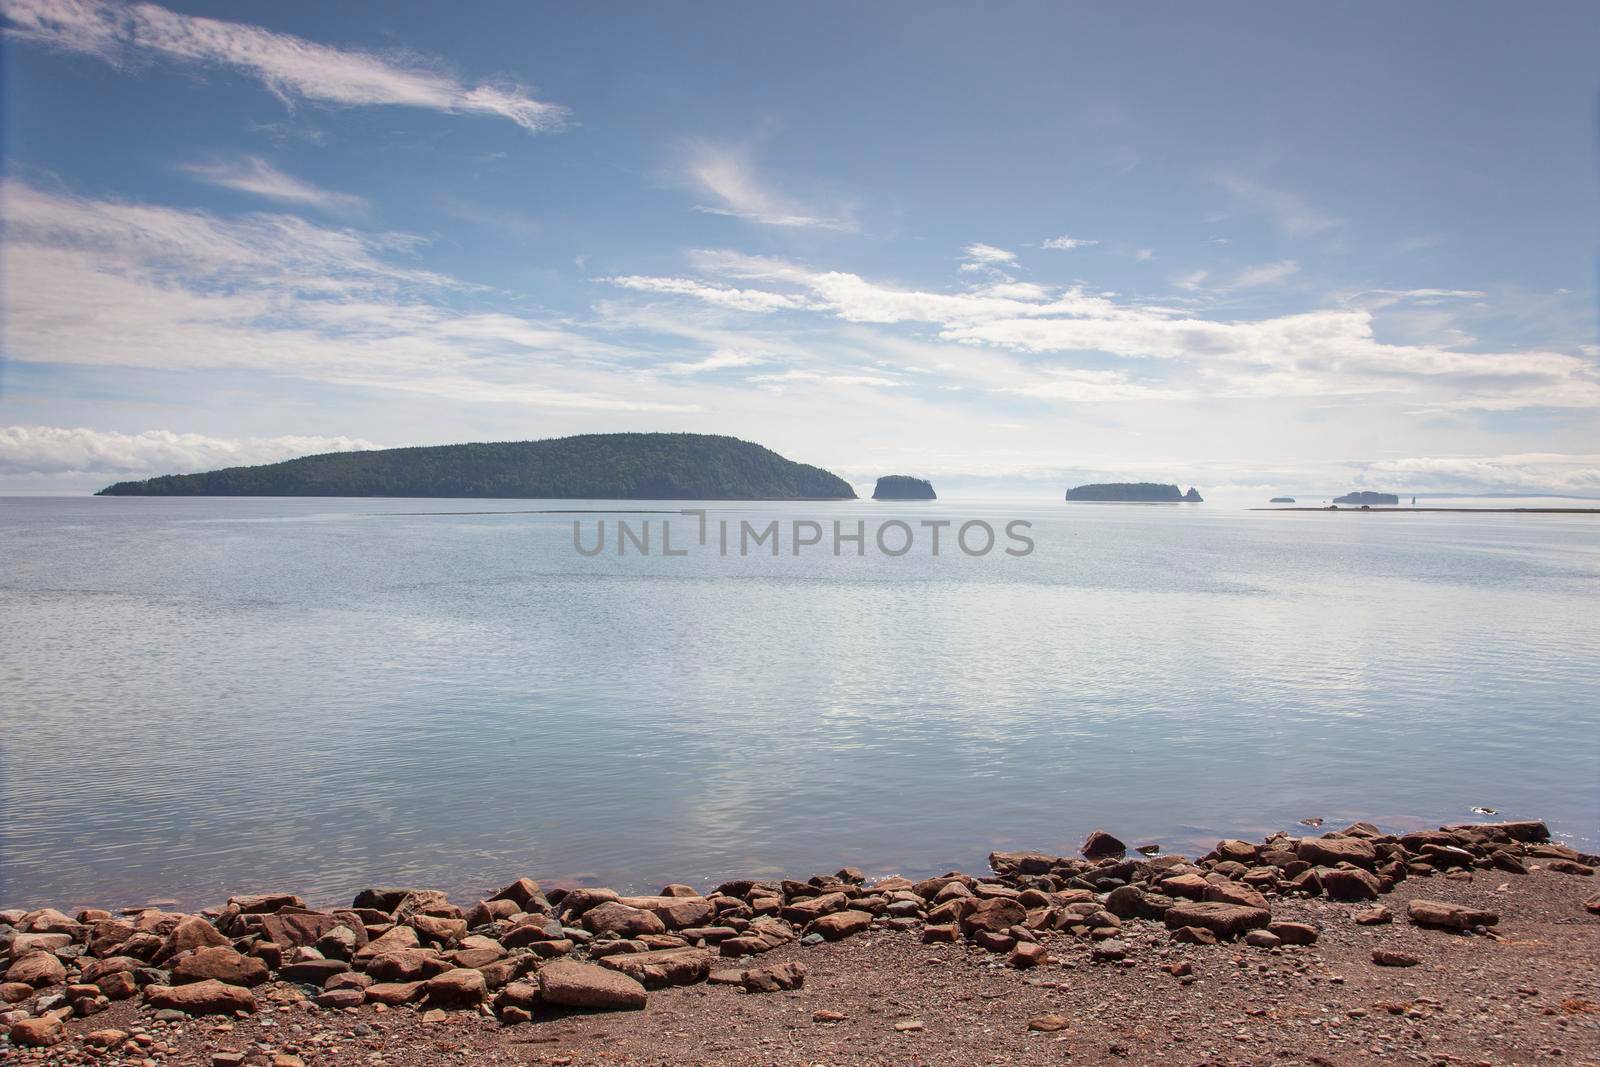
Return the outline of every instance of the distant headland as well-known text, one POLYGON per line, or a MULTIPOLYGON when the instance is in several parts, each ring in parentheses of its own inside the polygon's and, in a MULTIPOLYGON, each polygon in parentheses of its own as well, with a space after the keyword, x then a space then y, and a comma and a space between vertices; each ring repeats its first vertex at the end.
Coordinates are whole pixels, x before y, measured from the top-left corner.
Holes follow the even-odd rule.
POLYGON ((612 433, 516 442, 478 443, 319 454, 276 463, 115 483, 96 495, 205 496, 406 497, 660 500, 772 500, 855 499, 851 485, 829 471, 792 461, 756 444, 727 436, 681 433, 612 433))
POLYGON ((1394 506, 1399 504, 1399 497, 1395 494, 1367 491, 1354 491, 1343 496, 1334 498, 1333 503, 1344 505, 1367 505, 1371 506, 1382 505, 1394 506))
POLYGON ((1202 497, 1192 486, 1184 494, 1177 485, 1141 482, 1137 483, 1103 483, 1078 486, 1067 490, 1065 499, 1069 501, 1187 502, 1202 502, 1202 497))
POLYGON ((1269 503, 1296 503, 1296 498, 1288 496, 1279 496, 1270 499, 1269 503))
POLYGON ((872 497, 875 500, 937 500, 931 481, 903 475, 890 475, 878 478, 872 497))

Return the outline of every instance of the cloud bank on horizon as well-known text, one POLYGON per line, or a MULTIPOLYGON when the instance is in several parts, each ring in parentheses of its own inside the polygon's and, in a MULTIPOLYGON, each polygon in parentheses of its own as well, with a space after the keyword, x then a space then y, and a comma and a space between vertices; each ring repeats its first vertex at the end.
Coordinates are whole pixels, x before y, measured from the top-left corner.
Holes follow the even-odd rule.
MULTIPOLYGON (((1360 47, 1357 27, 1260 26, 1310 84, 1248 105, 1265 112, 1213 119, 1205 148, 1185 143, 1192 105, 1134 88, 1110 94, 1094 53, 1105 48, 1164 69, 1186 59, 1090 13, 1037 16, 1083 51, 1071 77, 1039 58, 1009 70, 1039 93, 996 116, 959 77, 908 96, 906 58, 881 55, 892 13, 876 12, 828 82, 807 65, 810 30, 756 55, 732 40, 710 45, 663 18, 602 71, 573 62, 574 49, 604 28, 584 11, 522 12, 518 24, 434 32, 423 6, 284 12, 265 27, 210 13, 94 0, 1 0, 15 130, 0 193, 3 245, 0 491, 74 491, 119 478, 276 460, 309 451, 646 428, 731 433, 864 481, 890 470, 1001 485, 1144 476, 1247 491, 1358 485, 1416 491, 1600 493, 1600 364, 1592 267, 1579 222, 1594 222, 1594 164, 1563 141, 1564 123, 1587 122, 1552 60, 1525 78, 1518 62, 1600 41, 1574 4, 1569 34, 1512 34, 1504 71, 1475 71, 1442 50, 1411 75, 1440 94, 1496 94, 1504 142, 1466 160, 1442 110, 1436 146, 1402 123, 1389 132, 1313 91, 1360 47), (1531 186, 1517 150, 1575 162, 1531 186), (1332 107, 1308 122, 1262 142, 1259 123, 1332 107), (562 104, 536 99, 524 85, 535 78, 562 104)), ((947 35, 912 69, 961 71, 970 35, 1005 32, 942 9, 947 35)), ((1399 39, 1423 40, 1426 19, 1389 15, 1399 39)), ((1209 108, 1243 107, 1221 82, 1209 108)))

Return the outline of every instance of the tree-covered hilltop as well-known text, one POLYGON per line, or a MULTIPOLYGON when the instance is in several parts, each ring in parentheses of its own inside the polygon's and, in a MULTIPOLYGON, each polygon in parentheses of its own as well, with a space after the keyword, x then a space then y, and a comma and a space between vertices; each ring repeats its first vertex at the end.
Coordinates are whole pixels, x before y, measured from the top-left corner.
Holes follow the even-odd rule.
POLYGON ((500 498, 739 500, 854 499, 854 489, 842 479, 817 467, 795 463, 763 447, 731 437, 683 433, 616 433, 516 442, 481 443, 318 454, 277 463, 116 483, 96 495, 471 497, 500 498))
POLYGON ((1333 503, 1338 504, 1394 506, 1399 504, 1399 495, 1372 491, 1353 491, 1345 495, 1334 498, 1333 503))
POLYGON ((873 495, 874 500, 935 500, 936 496, 933 487, 928 480, 902 475, 881 476, 877 481, 873 495))
POLYGON ((1071 501, 1193 502, 1203 502, 1196 489, 1192 487, 1184 494, 1177 485, 1142 482, 1138 483, 1102 483, 1079 486, 1066 491, 1065 499, 1071 501))

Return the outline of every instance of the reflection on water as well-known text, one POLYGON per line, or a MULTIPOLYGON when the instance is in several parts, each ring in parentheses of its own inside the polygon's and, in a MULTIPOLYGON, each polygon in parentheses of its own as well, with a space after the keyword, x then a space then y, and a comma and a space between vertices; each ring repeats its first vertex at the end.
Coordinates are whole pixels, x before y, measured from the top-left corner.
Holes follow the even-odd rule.
POLYGON ((579 557, 571 548, 571 518, 525 502, 108 499, 0 500, 0 904, 127 903, 158 895, 212 903, 234 890, 282 887, 333 900, 369 883, 414 881, 466 893, 524 874, 637 885, 859 865, 875 872, 979 868, 990 848, 1069 848, 1094 826, 1179 848, 1286 827, 1309 815, 1403 826, 1467 819, 1484 803, 1508 817, 1540 816, 1584 847, 1600 847, 1600 519, 1553 516, 1388 515, 1380 523, 1327 515, 1184 508, 888 504, 709 505, 714 517, 983 518, 1032 520, 1037 550, 1028 558, 940 556, 579 557))

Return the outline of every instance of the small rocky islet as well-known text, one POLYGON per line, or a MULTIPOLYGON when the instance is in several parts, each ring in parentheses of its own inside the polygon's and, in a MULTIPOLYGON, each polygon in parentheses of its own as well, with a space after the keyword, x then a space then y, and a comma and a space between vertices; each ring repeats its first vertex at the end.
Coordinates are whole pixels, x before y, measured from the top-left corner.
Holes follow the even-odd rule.
MULTIPOLYGON (((1401 921, 1426 935, 1515 942, 1518 917, 1432 892, 1390 909, 1381 898, 1426 878, 1448 885, 1477 878, 1592 877, 1599 859, 1553 841, 1544 822, 1458 824, 1394 836, 1361 821, 1314 837, 1275 833, 1259 843, 1229 838, 1196 860, 1129 847, 1103 830, 1090 834, 1076 857, 1015 850, 990 854, 991 873, 870 879, 851 867, 805 880, 734 879, 707 891, 676 883, 648 895, 626 895, 604 887, 548 888, 522 877, 465 908, 435 890, 407 887, 365 889, 347 907, 315 908, 291 892, 241 895, 192 915, 159 909, 0 910, 0 1059, 47 1062, 266 1064, 276 1067, 343 1062, 338 1046, 369 1026, 346 1030, 353 1017, 399 1012, 436 1025, 462 1013, 507 1030, 594 1013, 644 1010, 656 992, 704 984, 754 995, 802 990, 816 965, 792 957, 857 938, 884 952, 908 944, 969 949, 1001 971, 1038 973, 1159 965, 1158 977, 1185 985, 1196 982, 1196 952, 1226 952, 1243 968, 1263 954, 1316 954, 1326 921, 1373 932, 1401 921), (1279 914, 1299 900, 1334 908, 1321 923, 1279 914), (249 1019, 258 1037, 245 1048, 230 1036, 249 1019), (101 1025, 101 1013, 114 1013, 118 1025, 101 1025)), ((1408 973, 1422 961, 1414 946, 1374 939, 1369 966, 1408 973)), ((1018 1032, 1062 1035, 1076 1020, 1047 1012, 1028 1018, 1018 1032)), ((1565 1010, 1594 1029, 1595 1001, 1568 997, 1565 1010)), ((809 1018, 814 1026, 843 1024, 849 1013, 819 1008, 809 1018)), ((373 1062, 435 1062, 397 1050, 367 1058, 373 1062)), ((887 1033, 902 1036, 923 1032, 923 1020, 902 1018, 887 1033)), ((1600 915, 1600 894, 1591 894, 1571 918, 1600 915)), ((1217 1010, 1250 1011, 1219 988, 1217 1010)))

